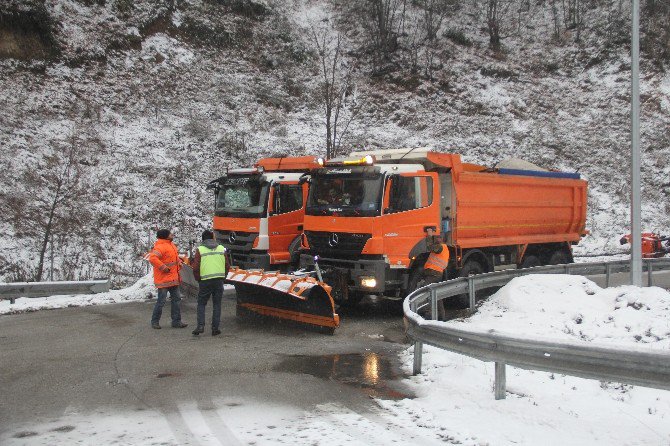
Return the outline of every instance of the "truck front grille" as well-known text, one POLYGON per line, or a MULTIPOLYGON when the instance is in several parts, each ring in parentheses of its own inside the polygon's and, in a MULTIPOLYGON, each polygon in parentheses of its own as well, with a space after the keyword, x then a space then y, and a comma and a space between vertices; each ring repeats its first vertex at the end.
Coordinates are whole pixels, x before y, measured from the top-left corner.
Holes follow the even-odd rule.
POLYGON ((246 253, 252 250, 254 241, 258 237, 259 233, 243 232, 239 231, 217 230, 216 233, 216 240, 228 249, 234 252, 237 251, 246 253))
POLYGON ((371 238, 371 234, 348 233, 342 232, 327 232, 305 231, 308 243, 313 253, 330 256, 331 255, 335 256, 340 255, 360 255, 367 241, 371 238))

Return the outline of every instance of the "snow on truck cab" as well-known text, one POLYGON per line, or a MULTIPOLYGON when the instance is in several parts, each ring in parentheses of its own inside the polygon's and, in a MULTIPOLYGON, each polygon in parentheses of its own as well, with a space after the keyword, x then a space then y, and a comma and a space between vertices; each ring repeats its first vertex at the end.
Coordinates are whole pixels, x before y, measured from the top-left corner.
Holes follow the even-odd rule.
POLYGON ((450 260, 444 279, 513 267, 524 267, 572 262, 571 244, 576 244, 585 233, 587 183, 578 174, 549 171, 525 162, 500 165, 493 168, 461 162, 460 155, 434 152, 425 148, 384 150, 368 153, 352 153, 349 157, 329 160, 311 175, 304 220, 303 253, 300 259, 301 267, 313 266, 315 255, 324 274, 323 280, 332 286, 335 301, 357 300, 364 294, 374 294, 400 300, 416 288, 427 253, 425 228, 432 227, 449 248, 450 260))
POLYGON ((215 202, 213 225, 216 239, 231 253, 233 264, 246 269, 286 269, 292 265, 297 267, 308 184, 304 180, 304 176, 311 170, 320 166, 315 157, 264 158, 259 161, 251 168, 230 170, 225 175, 210 182, 207 187, 214 190, 215 202))

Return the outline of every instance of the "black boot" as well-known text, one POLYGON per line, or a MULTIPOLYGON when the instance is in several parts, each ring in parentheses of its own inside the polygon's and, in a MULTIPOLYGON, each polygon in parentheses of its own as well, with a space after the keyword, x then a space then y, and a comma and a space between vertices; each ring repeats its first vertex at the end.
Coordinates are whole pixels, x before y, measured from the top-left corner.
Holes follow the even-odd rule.
POLYGON ((212 336, 216 336, 220 334, 221 334, 221 330, 217 328, 213 328, 212 331, 212 336))
POLYGON ((202 333, 204 332, 204 326, 197 326, 192 332, 193 335, 197 336, 202 333))

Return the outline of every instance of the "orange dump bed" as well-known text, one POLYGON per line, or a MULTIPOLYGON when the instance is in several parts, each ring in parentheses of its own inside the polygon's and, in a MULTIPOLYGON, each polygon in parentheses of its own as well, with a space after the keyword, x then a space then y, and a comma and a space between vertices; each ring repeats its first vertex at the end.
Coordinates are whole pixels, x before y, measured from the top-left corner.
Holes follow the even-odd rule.
POLYGON ((587 194, 587 182, 579 179, 534 177, 530 176, 507 175, 496 173, 481 173, 464 171, 460 173, 454 184, 454 190, 457 203, 453 223, 453 243, 463 248, 487 246, 499 246, 517 244, 571 241, 577 242, 585 233, 587 194))

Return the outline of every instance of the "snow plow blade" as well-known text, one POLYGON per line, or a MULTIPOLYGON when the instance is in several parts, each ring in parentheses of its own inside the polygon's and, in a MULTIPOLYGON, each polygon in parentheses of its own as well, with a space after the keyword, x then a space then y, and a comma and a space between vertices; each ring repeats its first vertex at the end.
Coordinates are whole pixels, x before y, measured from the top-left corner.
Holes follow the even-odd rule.
POLYGON ((232 268, 227 275, 227 282, 235 286, 238 306, 257 314, 290 320, 313 326, 329 328, 333 330, 339 326, 339 316, 336 312, 330 286, 311 277, 256 270, 247 270, 232 268))

